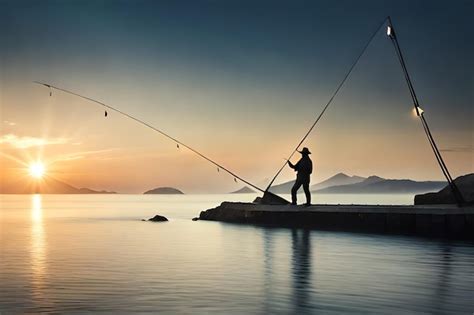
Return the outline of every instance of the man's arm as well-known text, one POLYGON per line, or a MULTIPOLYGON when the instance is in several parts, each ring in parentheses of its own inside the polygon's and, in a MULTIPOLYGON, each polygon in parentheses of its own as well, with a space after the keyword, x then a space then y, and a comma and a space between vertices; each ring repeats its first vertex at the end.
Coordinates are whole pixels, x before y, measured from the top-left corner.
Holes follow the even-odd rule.
POLYGON ((300 161, 298 161, 295 165, 293 164, 289 161, 288 162, 289 166, 295 170, 296 171, 298 170, 300 163, 300 161))

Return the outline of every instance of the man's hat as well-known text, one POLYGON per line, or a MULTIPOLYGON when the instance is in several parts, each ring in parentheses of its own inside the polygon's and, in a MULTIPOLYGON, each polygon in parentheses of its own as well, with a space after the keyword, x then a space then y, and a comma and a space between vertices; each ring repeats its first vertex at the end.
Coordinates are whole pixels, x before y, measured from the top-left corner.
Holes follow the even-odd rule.
POLYGON ((311 153, 307 147, 305 147, 301 150, 303 151, 298 151, 299 153, 304 154, 309 154, 307 155, 311 154, 311 153))

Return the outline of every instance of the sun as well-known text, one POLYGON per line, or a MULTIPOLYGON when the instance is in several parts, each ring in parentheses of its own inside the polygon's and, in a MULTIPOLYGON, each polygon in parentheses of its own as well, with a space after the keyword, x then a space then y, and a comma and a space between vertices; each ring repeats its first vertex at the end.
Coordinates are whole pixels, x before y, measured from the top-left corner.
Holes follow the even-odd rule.
POLYGON ((38 162, 31 163, 29 166, 29 174, 33 177, 39 179, 43 177, 45 173, 46 170, 44 164, 40 161, 36 161, 38 162))

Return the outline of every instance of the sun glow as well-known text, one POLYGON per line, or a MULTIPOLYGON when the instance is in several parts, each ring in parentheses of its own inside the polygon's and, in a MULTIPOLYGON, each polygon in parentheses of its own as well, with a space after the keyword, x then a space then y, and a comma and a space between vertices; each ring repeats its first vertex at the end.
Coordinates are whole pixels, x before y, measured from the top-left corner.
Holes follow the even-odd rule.
POLYGON ((45 173, 46 170, 44 165, 42 162, 38 161, 38 162, 31 163, 29 166, 29 174, 33 177, 39 179, 43 177, 45 173))

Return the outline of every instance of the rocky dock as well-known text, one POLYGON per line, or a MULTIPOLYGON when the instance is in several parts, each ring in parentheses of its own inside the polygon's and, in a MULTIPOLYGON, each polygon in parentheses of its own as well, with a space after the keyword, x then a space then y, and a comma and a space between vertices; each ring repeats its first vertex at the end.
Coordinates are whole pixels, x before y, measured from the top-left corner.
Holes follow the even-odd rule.
POLYGON ((270 205, 251 203, 223 202, 219 207, 200 212, 199 220, 206 220, 236 223, 320 229, 328 230, 351 231, 419 235, 442 237, 474 239, 474 206, 460 207, 453 205, 344 205, 313 205, 308 207, 287 205, 270 205))

